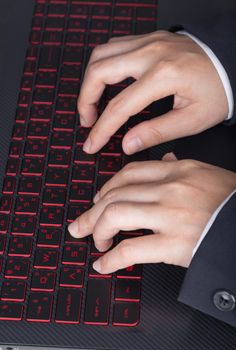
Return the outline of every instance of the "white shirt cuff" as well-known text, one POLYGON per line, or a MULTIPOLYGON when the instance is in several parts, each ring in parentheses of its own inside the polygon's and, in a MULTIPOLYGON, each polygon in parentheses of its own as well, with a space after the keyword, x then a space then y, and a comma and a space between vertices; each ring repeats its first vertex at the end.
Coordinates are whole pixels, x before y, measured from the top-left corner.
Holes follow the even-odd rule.
POLYGON ((224 87, 228 102, 229 110, 228 115, 225 120, 228 120, 232 118, 234 109, 234 101, 232 89, 228 75, 223 66, 217 57, 214 53, 207 45, 197 38, 191 34, 185 31, 179 31, 177 33, 179 34, 183 34, 188 36, 200 46, 208 56, 211 60, 217 71, 220 77, 224 87))
POLYGON ((202 233, 198 242, 193 251, 193 253, 192 257, 194 256, 202 241, 210 229, 212 225, 216 219, 219 213, 225 205, 231 198, 236 192, 236 190, 234 190, 223 202, 216 210, 212 216, 211 217, 202 233))

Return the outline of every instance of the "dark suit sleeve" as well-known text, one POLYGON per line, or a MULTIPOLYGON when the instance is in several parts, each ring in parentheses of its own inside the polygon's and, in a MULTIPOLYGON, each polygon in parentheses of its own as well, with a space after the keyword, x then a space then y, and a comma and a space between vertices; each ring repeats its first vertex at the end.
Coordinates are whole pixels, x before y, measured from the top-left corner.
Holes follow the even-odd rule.
POLYGON ((188 270, 181 288, 178 300, 205 313, 230 324, 236 327, 236 306, 230 311, 226 311, 230 305, 234 306, 233 300, 236 299, 236 193, 226 204, 218 215, 215 221, 195 254, 188 270), (218 292, 226 292, 230 297, 229 301, 217 298, 218 292), (218 309, 219 303, 224 303, 220 305, 222 310, 218 309))
MULTIPOLYGON (((179 29, 183 29, 187 31, 191 34, 195 36, 211 48, 220 61, 224 67, 228 75, 231 85, 233 93, 235 106, 236 106, 236 38, 236 11, 232 11, 223 15, 211 18, 207 21, 199 22, 195 24, 184 24, 180 26, 173 27, 171 31, 176 31, 179 29)), ((231 120, 224 122, 227 124, 231 124, 236 123, 236 114, 234 111, 234 115, 231 120)))

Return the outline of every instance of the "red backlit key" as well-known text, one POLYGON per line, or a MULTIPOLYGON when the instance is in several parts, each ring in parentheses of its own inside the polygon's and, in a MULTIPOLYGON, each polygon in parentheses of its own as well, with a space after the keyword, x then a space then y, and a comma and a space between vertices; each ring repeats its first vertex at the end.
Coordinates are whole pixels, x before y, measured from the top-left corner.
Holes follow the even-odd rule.
POLYGON ((49 135, 49 124, 45 122, 44 121, 43 123, 31 121, 28 126, 27 137, 33 139, 47 139, 49 135))
POLYGON ((73 47, 69 46, 64 49, 63 63, 76 64, 81 64, 82 62, 84 50, 83 47, 73 47))
POLYGON ((67 246, 67 244, 64 248, 62 260, 62 263, 68 265, 83 265, 85 264, 86 256, 86 248, 82 246, 73 245, 67 246))
POLYGON ((87 237, 80 238, 76 238, 71 235, 68 230, 69 229, 66 229, 65 240, 65 244, 86 244, 88 241, 87 237))
POLYGON ((15 215, 13 219, 12 227, 11 229, 12 235, 20 235, 31 236, 33 235, 35 231, 36 219, 35 217, 23 216, 22 215, 18 216, 15 215))
POLYGON ((54 45, 58 46, 61 45, 63 37, 63 33, 60 31, 45 31, 43 37, 42 41, 44 45, 54 45))
POLYGON ((44 160, 39 158, 36 159, 32 158, 25 158, 22 163, 21 174, 27 176, 39 176, 43 174, 44 168, 44 160))
POLYGON ((106 275, 98 273, 97 271, 93 269, 93 266, 92 266, 96 259, 97 261, 97 258, 91 258, 89 264, 89 277, 96 278, 110 278, 113 276, 110 274, 106 274, 106 275))
POLYGON ((80 32, 68 32, 67 36, 66 37, 66 42, 65 44, 69 46, 83 46, 84 44, 85 38, 85 34, 80 32))
POLYGON ((54 270, 57 268, 58 260, 58 256, 59 252, 57 250, 47 249, 39 249, 37 250, 36 251, 34 265, 35 268, 44 269, 50 269, 54 270))
POLYGON ((9 214, 11 210, 12 207, 13 197, 7 196, 1 196, 0 199, 0 213, 5 214, 9 214))
POLYGON ((3 256, 0 256, 0 272, 2 272, 3 260, 3 256))
POLYGON ((50 88, 54 88, 56 84, 56 81, 57 77, 56 73, 52 72, 48 72, 41 71, 37 73, 36 87, 50 88))
POLYGON ((62 81, 69 81, 69 82, 73 81, 77 82, 80 80, 81 74, 81 66, 79 65, 64 65, 61 70, 61 74, 60 76, 62 81))
POLYGON ((136 11, 136 16, 137 20, 141 20, 146 21, 150 20, 152 21, 156 21, 156 15, 157 17, 156 8, 142 7, 138 7, 136 11))
POLYGON ((133 10, 134 12, 133 8, 126 6, 116 6, 115 9, 114 15, 115 19, 120 19, 131 20, 133 17, 133 10))
POLYGON ((34 157, 44 157, 46 156, 47 146, 47 141, 43 140, 33 140, 29 139, 31 140, 26 141, 24 154, 25 156, 34 157))
POLYGON ((33 86, 33 77, 27 76, 26 76, 22 78, 21 85, 21 90, 26 91, 31 91, 33 86))
POLYGON ((122 159, 119 157, 107 156, 103 156, 100 158, 99 169, 99 173, 106 174, 108 173, 113 174, 119 171, 121 167, 122 163, 122 159))
POLYGON ((88 281, 87 288, 86 302, 84 319, 84 323, 86 324, 103 325, 107 325, 109 321, 110 296, 111 288, 111 281, 107 279, 101 279, 97 278, 95 279, 91 279, 88 281))
POLYGON ((142 273, 142 265, 135 265, 131 266, 121 270, 118 270, 116 273, 117 278, 134 279, 141 279, 142 273))
POLYGON ((115 290, 115 300, 128 301, 138 301, 140 300, 141 288, 141 284, 139 280, 133 280, 121 279, 116 281, 115 290))
POLYGON ((79 290, 75 289, 61 289, 58 294, 57 306, 56 313, 55 322, 60 323, 71 323, 78 324, 80 320, 80 315, 82 298, 82 294, 79 290))
POLYGON ((8 255, 10 256, 29 257, 31 256, 32 246, 33 242, 32 238, 24 237, 13 237, 10 239, 10 243, 8 251, 8 255))
POLYGON ((90 33, 88 39, 89 40, 88 43, 89 46, 94 47, 98 45, 106 43, 108 38, 107 34, 103 33, 90 33))
POLYGON ((79 182, 92 183, 94 179, 94 176, 95 170, 93 166, 88 164, 80 164, 79 166, 75 166, 73 169, 72 180, 72 182, 79 182))
POLYGON ((39 228, 37 246, 40 247, 58 248, 60 247, 61 237, 62 234, 60 229, 48 228, 41 228, 40 230, 39 228))
POLYGON ((62 188, 51 188, 49 187, 44 190, 43 201, 43 205, 48 206, 64 206, 66 199, 66 189, 62 188))
POLYGON ((52 134, 51 143, 51 148, 56 149, 71 149, 73 144, 73 136, 74 136, 72 132, 55 132, 52 134))
POLYGON ((120 156, 122 153, 122 146, 120 138, 114 137, 112 137, 108 143, 100 150, 101 155, 105 155, 120 156))
POLYGON ((52 104, 54 100, 54 89, 48 88, 36 88, 34 94, 33 99, 33 103, 36 104, 45 104, 52 105, 52 104))
POLYGON ((38 210, 39 203, 39 199, 38 197, 26 196, 19 196, 16 201, 15 212, 15 214, 26 215, 36 215, 38 210))
POLYGON ((56 112, 59 113, 70 113, 75 114, 77 106, 77 99, 75 98, 63 97, 59 97, 57 101, 56 108, 56 112))
POLYGON ((91 129, 89 128, 80 127, 77 132, 76 139, 77 146, 78 145, 83 145, 83 144, 86 140, 88 136, 91 129))
POLYGON ((139 323, 140 313, 140 304, 136 302, 117 302, 114 306, 113 321, 113 325, 116 326, 135 326, 139 323))
POLYGON ((109 21, 102 19, 93 19, 93 21, 91 23, 91 31, 94 32, 106 32, 104 33, 108 32, 109 28, 109 21))
POLYGON ((78 146, 75 152, 74 161, 75 164, 95 164, 96 158, 97 157, 93 154, 88 154, 83 151, 81 146, 78 146))
POLYGON ((125 21, 115 20, 113 23, 113 33, 116 34, 130 34, 132 30, 132 21, 125 21))
POLYGON ((52 107, 48 105, 34 105, 31 110, 30 119, 34 121, 38 121, 47 122, 51 120, 52 116, 52 107))
POLYGON ((58 68, 59 58, 60 60, 61 49, 56 47, 43 47, 40 52, 39 65, 39 70, 41 71, 45 71, 56 72, 58 68))
POLYGON ((7 163, 6 170, 6 175, 12 176, 16 176, 18 172, 19 167, 19 163, 20 163, 19 159, 17 159, 11 158, 13 159, 9 159, 7 163))
POLYGON ((25 123, 27 119, 28 115, 28 108, 20 107, 18 107, 16 113, 15 119, 17 123, 25 123))
POLYGON ((10 280, 12 281, 4 281, 2 287, 1 296, 1 300, 8 301, 10 301, 23 302, 25 298, 26 284, 25 282, 21 281, 14 281, 10 280))
POLYGON ((77 4, 76 5, 72 4, 70 10, 70 17, 75 18, 80 18, 80 17, 82 18, 87 17, 89 8, 87 5, 83 5, 77 4))
POLYGON ((82 32, 86 31, 88 25, 88 21, 84 19, 80 18, 82 19, 70 19, 68 25, 68 31, 71 32, 82 32))
POLYGON ((61 268, 60 281, 60 286, 67 287, 74 287, 78 288, 83 287, 84 279, 84 270, 79 268, 71 268, 63 267, 65 268, 61 268))
POLYGON ((0 238, 0 254, 4 254, 5 247, 6 243, 6 237, 5 237, 1 235, 0 238))
POLYGON ((21 259, 9 258, 6 263, 5 272, 5 277, 8 278, 27 279, 28 277, 29 265, 29 261, 25 259, 21 259))
POLYGON ((55 168, 49 168, 46 175, 46 186, 64 187, 67 186, 68 178, 68 171, 67 169, 55 168))
POLYGON ((43 16, 45 11, 45 5, 43 4, 36 4, 35 7, 34 12, 34 16, 43 16))
POLYGON ((67 217, 67 221, 70 222, 72 222, 83 213, 89 209, 90 207, 91 206, 87 203, 85 203, 81 202, 83 203, 78 203, 75 205, 70 205, 68 209, 67 217))
POLYGON ((93 7, 92 5, 92 17, 95 18, 108 19, 111 15, 111 7, 109 6, 98 6, 94 5, 93 7))
POLYGON ((14 177, 5 177, 3 185, 2 193, 5 194, 13 194, 15 189, 16 183, 16 178, 14 177))
POLYGON ((7 232, 9 224, 9 216, 2 214, 0 214, 0 233, 6 234, 5 233, 7 232))
POLYGON ((65 17, 67 12, 67 6, 63 4, 50 4, 48 8, 48 16, 51 17, 65 17))
POLYGON ((93 189, 92 185, 84 183, 80 183, 78 184, 73 184, 70 189, 70 199, 69 197, 70 202, 91 202, 92 198, 93 189))
POLYGON ((32 30, 30 36, 30 43, 34 45, 39 45, 41 40, 41 31, 36 30, 32 30))
POLYGON ((37 30, 41 30, 43 26, 43 18, 39 16, 38 17, 34 17, 32 21, 32 29, 37 30))
POLYGON ((23 309, 23 305, 16 303, 7 303, 4 301, 5 302, 0 302, 0 320, 20 320, 22 319, 23 309))
POLYGON ((62 225, 64 213, 64 211, 62 208, 54 207, 43 207, 41 211, 40 222, 40 226, 50 226, 61 227, 62 225))
POLYGON ((20 180, 18 188, 18 193, 21 194, 35 195, 39 195, 41 190, 41 185, 42 181, 41 178, 37 177, 24 176, 20 178, 20 180))
POLYGON ((50 322, 52 307, 53 300, 53 296, 52 295, 38 292, 33 292, 30 294, 29 301, 26 319, 28 320, 26 321, 37 322, 50 322))
POLYGON ((65 19, 63 18, 51 17, 46 20, 45 28, 46 30, 55 31, 63 31, 65 24, 65 19))
POLYGON ((26 56, 27 60, 36 60, 38 55, 38 48, 34 46, 32 46, 27 49, 27 53, 26 56))
POLYGON ((10 146, 9 157, 14 158, 19 158, 20 154, 21 154, 22 146, 22 142, 18 141, 14 141, 12 142, 11 142, 10 146))
POLYGON ((54 149, 56 150, 51 150, 49 153, 49 157, 48 166, 51 167, 57 167, 68 168, 70 165, 71 156, 71 152, 66 150, 54 149))
POLYGON ((12 139, 15 140, 23 140, 25 132, 25 125, 19 124, 15 124, 13 130, 12 139))
POLYGON ((35 61, 29 60, 30 61, 26 61, 24 67, 24 74, 28 76, 33 76, 35 71, 35 67, 36 67, 35 61))
MULTIPOLYGON (((74 80, 68 80, 67 78, 63 78, 60 83, 58 95, 61 97, 74 97, 78 96, 79 88, 79 83, 78 79, 74 80)), ((59 130, 63 129, 63 125, 60 125, 59 123, 59 129, 57 126, 58 130, 59 130)), ((72 116, 71 117, 74 121, 74 117, 72 116)), ((72 128, 67 129, 70 131, 71 129, 72 128)), ((55 128, 54 126, 54 130, 56 130, 55 128)), ((64 127, 66 127, 65 125, 64 127)))
POLYGON ((31 290, 36 291, 43 291, 48 292, 53 291, 55 287, 56 275, 54 271, 48 271, 40 270, 38 271, 33 271, 33 274, 31 284, 31 290))
MULTIPOLYGON (((76 116, 74 115, 55 115, 54 119, 53 130, 58 131, 67 131, 72 132, 74 129, 76 118, 76 116)), ((67 83, 65 82, 61 83, 63 84, 67 83)), ((68 83, 66 84, 70 84, 72 83, 68 83)))

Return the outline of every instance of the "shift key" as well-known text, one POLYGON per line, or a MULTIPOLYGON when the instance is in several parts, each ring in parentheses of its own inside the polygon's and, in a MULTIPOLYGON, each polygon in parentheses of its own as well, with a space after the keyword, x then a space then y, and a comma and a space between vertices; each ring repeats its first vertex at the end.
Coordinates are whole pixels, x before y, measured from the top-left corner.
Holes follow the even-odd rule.
POLYGON ((100 279, 91 279, 88 281, 87 290, 86 304, 85 308, 84 323, 86 324, 103 325, 107 325, 109 321, 109 314, 111 298, 111 281, 102 278, 100 279))

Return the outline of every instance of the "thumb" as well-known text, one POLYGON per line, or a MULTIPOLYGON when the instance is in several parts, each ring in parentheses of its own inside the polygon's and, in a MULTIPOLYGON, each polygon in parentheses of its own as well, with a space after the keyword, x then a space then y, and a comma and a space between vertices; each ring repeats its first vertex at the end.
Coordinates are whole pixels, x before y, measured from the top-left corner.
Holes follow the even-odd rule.
POLYGON ((178 138, 195 134, 201 122, 198 117, 198 113, 200 113, 196 105, 192 105, 182 109, 177 110, 173 110, 159 117, 154 118, 150 120, 142 122, 134 127, 125 134, 123 141, 123 149, 126 154, 132 154, 150 147, 178 138))

